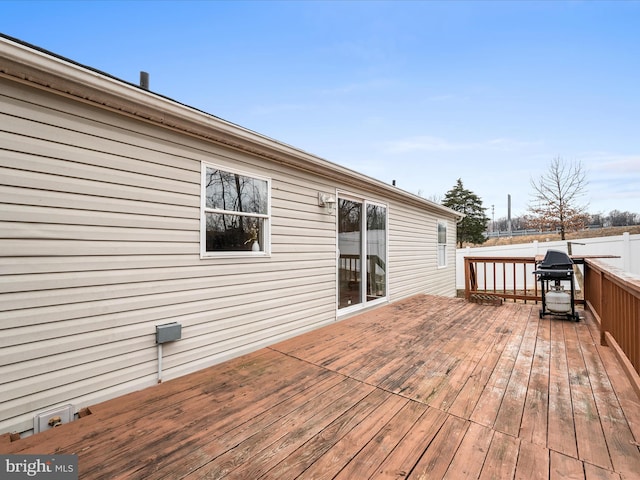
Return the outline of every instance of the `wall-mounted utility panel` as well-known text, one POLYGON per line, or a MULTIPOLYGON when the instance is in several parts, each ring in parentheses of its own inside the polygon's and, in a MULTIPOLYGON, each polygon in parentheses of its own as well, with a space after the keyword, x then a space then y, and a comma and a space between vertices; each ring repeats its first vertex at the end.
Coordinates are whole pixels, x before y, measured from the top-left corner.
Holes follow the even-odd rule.
POLYGON ((169 324, 159 325, 156 326, 156 343, 160 344, 172 341, 179 340, 181 337, 181 324, 174 322, 169 324))
POLYGON ((38 433, 58 426, 62 424, 68 423, 74 420, 74 409, 73 405, 69 404, 64 406, 59 407, 40 413, 34 417, 34 433, 38 433))

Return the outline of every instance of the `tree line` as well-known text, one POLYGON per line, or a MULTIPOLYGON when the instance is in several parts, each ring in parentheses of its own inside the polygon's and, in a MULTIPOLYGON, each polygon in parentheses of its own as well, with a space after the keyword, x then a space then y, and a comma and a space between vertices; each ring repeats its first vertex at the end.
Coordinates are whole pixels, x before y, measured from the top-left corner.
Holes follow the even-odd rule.
MULTIPOLYGON (((627 211, 612 210, 607 214, 602 213, 588 214, 588 218, 583 228, 603 228, 640 225, 640 213, 635 213, 627 211)), ((485 229, 490 232, 497 231, 509 231, 509 222, 507 217, 502 217, 492 221, 491 220, 485 229)), ((532 228, 526 215, 511 218, 511 230, 526 230, 532 228)))

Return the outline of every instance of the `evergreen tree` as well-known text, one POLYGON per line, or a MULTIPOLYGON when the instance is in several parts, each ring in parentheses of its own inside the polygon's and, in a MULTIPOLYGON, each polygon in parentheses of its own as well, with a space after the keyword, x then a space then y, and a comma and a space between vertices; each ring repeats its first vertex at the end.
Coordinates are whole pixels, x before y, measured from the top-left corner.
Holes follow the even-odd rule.
POLYGON ((466 215, 457 225, 457 242, 460 249, 464 242, 476 244, 480 244, 484 243, 486 239, 484 235, 489 218, 485 214, 485 210, 482 205, 482 200, 475 194, 471 191, 464 188, 462 181, 458 179, 455 186, 445 194, 442 204, 443 205, 466 215))

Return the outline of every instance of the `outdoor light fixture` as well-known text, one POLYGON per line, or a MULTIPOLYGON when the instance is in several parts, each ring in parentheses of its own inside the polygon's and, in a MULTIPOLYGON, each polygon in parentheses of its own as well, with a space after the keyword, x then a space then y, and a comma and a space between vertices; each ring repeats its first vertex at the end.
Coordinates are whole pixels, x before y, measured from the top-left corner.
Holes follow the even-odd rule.
POLYGON ((327 214, 331 215, 335 209, 336 201, 335 197, 333 195, 320 192, 318 194, 318 205, 326 209, 327 214))

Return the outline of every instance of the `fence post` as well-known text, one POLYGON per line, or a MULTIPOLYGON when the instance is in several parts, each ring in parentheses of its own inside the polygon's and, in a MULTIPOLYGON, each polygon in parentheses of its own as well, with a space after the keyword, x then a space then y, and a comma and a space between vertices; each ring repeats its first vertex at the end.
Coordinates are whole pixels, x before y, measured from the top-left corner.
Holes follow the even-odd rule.
POLYGON ((623 269, 626 273, 631 271, 631 251, 630 236, 629 232, 624 232, 622 236, 623 246, 622 251, 623 269))
POLYGON ((469 261, 467 257, 463 257, 464 261, 464 265, 465 289, 465 300, 469 301, 470 297, 470 280, 469 261))

